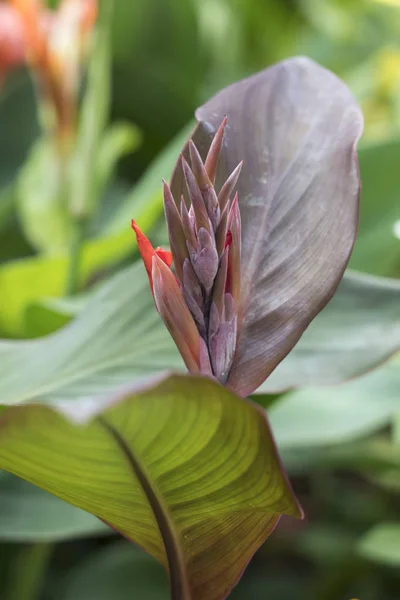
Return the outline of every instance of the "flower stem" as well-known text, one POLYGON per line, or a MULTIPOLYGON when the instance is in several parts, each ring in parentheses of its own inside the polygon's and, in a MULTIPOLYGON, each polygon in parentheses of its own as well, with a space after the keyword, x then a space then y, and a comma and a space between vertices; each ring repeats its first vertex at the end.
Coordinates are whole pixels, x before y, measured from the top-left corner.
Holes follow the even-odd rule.
POLYGON ((12 587, 8 592, 8 600, 37 600, 39 596, 53 547, 52 544, 38 543, 27 547, 21 553, 16 566, 16 577, 13 578, 12 587))
POLYGON ((85 234, 86 223, 86 219, 80 217, 76 217, 73 224, 70 247, 69 258, 69 263, 66 281, 65 295, 69 296, 73 294, 77 291, 79 284, 79 268, 85 234))

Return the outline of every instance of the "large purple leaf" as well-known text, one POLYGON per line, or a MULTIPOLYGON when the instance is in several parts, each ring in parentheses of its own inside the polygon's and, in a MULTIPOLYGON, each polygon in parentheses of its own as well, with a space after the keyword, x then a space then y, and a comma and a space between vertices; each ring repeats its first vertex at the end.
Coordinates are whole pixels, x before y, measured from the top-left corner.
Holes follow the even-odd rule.
MULTIPOLYGON (((192 137, 203 157, 218 126, 226 114, 228 119, 217 179, 217 189, 240 160, 245 160, 238 187, 242 226, 242 274, 239 339, 228 385, 241 395, 249 395, 263 382, 296 343, 310 322, 331 298, 343 274, 355 240, 359 209, 359 175, 355 146, 362 132, 363 120, 361 112, 349 89, 333 74, 307 58, 293 58, 225 89, 196 111, 199 123, 192 137)), ((184 188, 179 163, 171 181, 175 198, 179 198, 184 188)))

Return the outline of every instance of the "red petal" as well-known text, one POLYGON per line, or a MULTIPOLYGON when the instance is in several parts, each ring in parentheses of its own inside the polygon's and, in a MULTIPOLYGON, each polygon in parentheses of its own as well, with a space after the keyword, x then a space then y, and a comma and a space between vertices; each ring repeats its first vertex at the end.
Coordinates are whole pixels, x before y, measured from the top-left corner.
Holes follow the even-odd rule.
POLYGON ((152 270, 152 259, 155 253, 155 251, 152 245, 148 239, 138 226, 136 222, 132 218, 131 224, 132 228, 135 232, 139 250, 145 267, 148 275, 151 288, 153 291, 152 270))
POLYGON ((155 251, 156 255, 169 267, 171 267, 173 260, 171 252, 163 249, 159 247, 157 247, 155 251))

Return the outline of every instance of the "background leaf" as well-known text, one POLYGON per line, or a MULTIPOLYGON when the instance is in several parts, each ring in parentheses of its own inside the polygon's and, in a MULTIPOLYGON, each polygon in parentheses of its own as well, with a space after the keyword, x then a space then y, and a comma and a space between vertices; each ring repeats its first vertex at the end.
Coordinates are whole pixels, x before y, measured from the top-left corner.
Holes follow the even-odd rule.
POLYGON ((43 137, 33 147, 19 175, 17 192, 19 215, 25 235, 32 245, 38 250, 53 253, 66 248, 71 234, 71 220, 68 210, 68 197, 66 193, 68 189, 68 180, 55 151, 53 141, 43 137))
POLYGON ((107 526, 92 515, 67 503, 37 487, 10 474, 3 472, 0 476, 0 540, 18 542, 52 542, 97 535, 108 535, 112 532, 107 526))
POLYGON ((380 275, 400 277, 400 240, 395 233, 395 224, 400 221, 400 175, 398 167, 398 159, 400 151, 400 142, 397 138, 383 143, 375 143, 361 148, 359 152, 360 170, 363 185, 362 196, 362 206, 359 230, 355 246, 350 262, 352 268, 380 275))
MULTIPOLYGON (((24 335, 25 311, 30 304, 46 297, 57 297, 63 295, 65 278, 68 266, 68 256, 64 253, 53 257, 33 257, 9 262, 0 266, 0 328, 5 335, 20 337, 24 335)), ((132 252, 135 248, 136 242, 133 238, 131 230, 127 227, 125 231, 105 237, 100 237, 89 241, 84 245, 80 267, 80 284, 82 285, 101 270, 114 265, 132 252)), ((149 201, 138 218, 141 227, 145 230, 154 223, 160 212, 159 198, 154 201, 149 201)))
POLYGON ((111 600, 131 600, 133 593, 142 600, 169 600, 168 581, 166 575, 161 566, 151 559, 138 549, 125 543, 119 543, 97 553, 97 555, 83 562, 70 572, 67 576, 62 578, 62 591, 59 600, 111 600))
MULTIPOLYGON (((80 315, 64 329, 47 338, 30 341, 0 341, 0 393, 8 402, 21 401, 37 397, 73 398, 90 395, 94 398, 102 397, 120 386, 155 373, 171 369, 183 371, 184 367, 181 357, 155 309, 146 274, 140 262, 116 275, 96 292, 80 315), (20 368, 24 368, 25 378, 19 376, 20 368)), ((347 274, 338 292, 337 296, 316 319, 295 349, 258 392, 263 393, 307 385, 338 382, 357 376, 386 360, 400 345, 400 334, 398 324, 400 305, 400 285, 384 279, 347 274), (353 364, 348 357, 354 358, 355 352, 359 352, 359 361, 353 364), (357 302, 362 302, 364 309, 356 313, 357 302)), ((27 313, 27 325, 35 336, 34 312, 44 310, 33 306, 27 313)), ((56 311, 47 325, 50 331, 56 318, 56 326, 69 316, 56 311)), ((28 277, 21 278, 23 289, 29 292, 28 277)))
POLYGON ((400 347, 400 283, 395 280, 368 276, 348 271, 341 282, 335 295, 326 307, 311 324, 295 347, 257 391, 272 393, 289 389, 314 385, 332 385, 359 376, 390 358, 400 347))
POLYGON ((360 555, 372 561, 382 563, 397 568, 400 564, 400 523, 385 523, 378 525, 368 532, 365 535, 359 542, 358 549, 360 555))
POLYGON ((371 433, 389 424, 400 407, 400 362, 396 360, 360 378, 337 387, 317 388, 305 388, 285 395, 268 410, 269 417, 280 448, 289 447, 297 448, 301 447, 308 448, 353 440, 371 433))

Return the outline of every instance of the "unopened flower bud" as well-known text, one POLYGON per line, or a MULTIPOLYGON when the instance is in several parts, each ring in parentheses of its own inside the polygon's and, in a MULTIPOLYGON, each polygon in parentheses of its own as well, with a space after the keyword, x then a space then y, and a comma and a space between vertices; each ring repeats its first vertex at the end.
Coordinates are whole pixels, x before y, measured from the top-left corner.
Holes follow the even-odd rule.
POLYGON ((205 332, 204 303, 204 298, 200 283, 194 271, 190 259, 185 259, 183 267, 183 279, 182 292, 188 307, 196 321, 200 331, 204 336, 205 332))
POLYGON ((218 314, 218 309, 214 301, 211 306, 210 319, 210 325, 209 346, 211 362, 214 375, 221 383, 225 383, 229 374, 233 359, 236 345, 237 331, 237 318, 234 310, 233 297, 229 294, 225 294, 224 301, 224 308, 222 314, 218 314))
POLYGON ((200 228, 198 232, 198 243, 197 248, 193 248, 189 243, 188 246, 191 262, 194 270, 200 282, 208 293, 211 289, 218 269, 218 254, 215 245, 215 239, 206 229, 200 228))
POLYGON ((176 344, 181 355, 189 371, 195 373, 200 371, 200 336, 196 325, 183 297, 182 292, 174 275, 170 269, 158 255, 154 254, 153 258, 152 277, 155 303, 157 309, 176 344))
POLYGON ((236 347, 237 333, 237 308, 239 304, 241 228, 237 194, 231 203, 231 197, 241 169, 241 163, 232 173, 218 195, 214 187, 219 155, 222 147, 226 119, 225 118, 214 138, 204 164, 194 142, 189 142, 190 164, 181 156, 182 175, 186 185, 186 193, 190 204, 186 205, 184 197, 175 200, 169 187, 164 181, 164 207, 176 277, 169 267, 169 259, 164 260, 133 222, 143 260, 148 271, 151 260, 151 271, 149 278, 157 308, 181 353, 187 367, 192 372, 198 372, 214 377, 222 383, 226 383, 231 368, 236 347))

